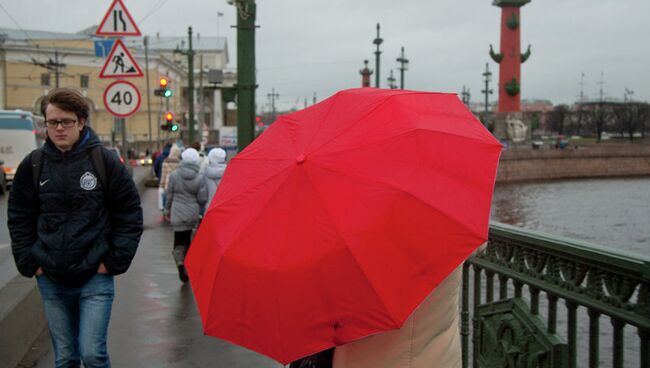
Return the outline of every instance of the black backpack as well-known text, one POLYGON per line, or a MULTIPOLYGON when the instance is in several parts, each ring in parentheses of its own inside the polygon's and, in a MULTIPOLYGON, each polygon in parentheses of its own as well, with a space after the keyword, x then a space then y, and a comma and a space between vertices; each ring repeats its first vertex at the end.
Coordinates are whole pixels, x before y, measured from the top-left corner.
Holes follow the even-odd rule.
MULTIPOLYGON (((108 186, 107 173, 101 146, 95 146, 91 148, 89 153, 93 167, 98 173, 100 183, 102 184, 105 192, 108 192, 108 186)), ((39 188, 38 184, 42 169, 43 148, 39 148, 31 152, 31 158, 33 182, 37 193, 39 188)))

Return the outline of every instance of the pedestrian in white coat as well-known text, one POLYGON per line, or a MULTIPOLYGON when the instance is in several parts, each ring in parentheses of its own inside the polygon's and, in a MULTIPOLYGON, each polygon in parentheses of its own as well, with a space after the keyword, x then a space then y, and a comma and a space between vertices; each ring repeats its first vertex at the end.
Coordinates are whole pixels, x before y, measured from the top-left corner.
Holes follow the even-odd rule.
POLYGON ((184 264, 184 259, 191 242, 191 236, 192 232, 199 222, 201 212, 207 201, 207 190, 204 176, 200 173, 198 164, 199 154, 194 148, 187 148, 181 155, 182 160, 177 169, 170 174, 167 186, 167 200, 165 208, 165 214, 170 217, 170 222, 174 231, 174 241, 172 254, 177 265, 180 280, 187 283, 188 279, 184 264))
POLYGON ((219 185, 227 166, 225 162, 226 158, 226 152, 221 148, 213 148, 208 154, 208 158, 209 164, 205 167, 204 173, 206 180, 208 195, 207 208, 209 206, 219 185))

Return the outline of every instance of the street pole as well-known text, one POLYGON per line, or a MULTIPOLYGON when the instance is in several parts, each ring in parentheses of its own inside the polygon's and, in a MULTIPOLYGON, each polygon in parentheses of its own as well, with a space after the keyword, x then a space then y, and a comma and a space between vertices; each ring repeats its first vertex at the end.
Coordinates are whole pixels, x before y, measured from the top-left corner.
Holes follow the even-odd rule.
POLYGON ((380 36, 380 25, 378 22, 376 27, 377 31, 377 37, 373 40, 373 44, 377 45, 376 46, 376 51, 374 52, 376 57, 376 66, 375 70, 376 76, 375 74, 376 80, 375 87, 380 89, 380 56, 381 52, 380 50, 380 46, 383 42, 383 40, 380 36))
POLYGON ((203 70, 204 66, 203 61, 203 54, 200 54, 199 57, 200 61, 199 62, 200 66, 199 87, 199 95, 198 99, 199 107, 199 114, 198 121, 199 129, 200 135, 199 133, 200 140, 203 144, 205 113, 205 105, 203 85, 203 70))
POLYGON ((271 105, 272 113, 271 117, 272 122, 274 122, 276 117, 276 113, 275 102, 276 98, 279 98, 279 94, 275 92, 275 90, 276 89, 272 88, 272 93, 268 94, 267 95, 268 99, 269 97, 271 101, 271 105))
POLYGON ((152 144, 152 124, 151 115, 150 92, 150 77, 149 73, 148 50, 148 36, 144 36, 145 60, 146 84, 147 105, 148 127, 148 147, 150 151, 153 151, 152 144))
POLYGON ((409 60, 405 58, 404 52, 404 48, 402 45, 401 50, 401 56, 396 59, 397 62, 400 63, 400 68, 398 68, 400 71, 400 89, 404 90, 404 74, 405 70, 408 70, 408 66, 409 60))
POLYGON ((238 128, 237 130, 238 148, 240 152, 249 144, 254 140, 255 100, 256 79, 255 74, 255 31, 256 9, 255 0, 234 0, 234 4, 237 9, 237 105, 238 128))
POLYGON ((120 118, 118 119, 122 132, 122 144, 121 151, 122 157, 128 164, 127 136, 126 131, 126 129, 125 118, 120 118))
POLYGON ((189 122, 188 126, 189 144, 193 143, 194 133, 194 67, 193 69, 194 61, 194 52, 192 48, 192 28, 191 25, 188 29, 188 33, 189 43, 188 50, 181 50, 178 48, 173 52, 179 54, 186 55, 188 59, 188 104, 189 122))
POLYGON ((487 62, 485 71, 482 75, 484 76, 485 89, 484 89, 480 91, 485 95, 485 108, 484 110, 486 115, 489 111, 489 94, 492 94, 493 92, 489 87, 489 82, 491 81, 491 77, 492 73, 489 70, 489 65, 487 62))
POLYGON ((192 48, 192 29, 191 25, 188 29, 189 47, 187 55, 188 55, 188 71, 189 75, 188 88, 188 97, 189 119, 189 142, 190 146, 194 141, 194 126, 195 122, 194 115, 194 62, 194 52, 192 48))

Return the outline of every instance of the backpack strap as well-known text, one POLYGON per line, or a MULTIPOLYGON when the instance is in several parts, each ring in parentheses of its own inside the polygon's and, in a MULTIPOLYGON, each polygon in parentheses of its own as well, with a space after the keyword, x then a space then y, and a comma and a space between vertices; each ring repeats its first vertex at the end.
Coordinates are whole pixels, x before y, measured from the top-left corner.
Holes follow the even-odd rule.
POLYGON ((108 192, 108 186, 109 184, 107 176, 107 172, 102 152, 102 146, 93 146, 90 151, 90 155, 93 167, 97 171, 100 181, 104 188, 104 192, 108 192))
POLYGON ((35 189, 35 193, 39 193, 39 181, 42 169, 42 165, 43 149, 39 148, 32 151, 30 156, 32 174, 34 187, 35 189))

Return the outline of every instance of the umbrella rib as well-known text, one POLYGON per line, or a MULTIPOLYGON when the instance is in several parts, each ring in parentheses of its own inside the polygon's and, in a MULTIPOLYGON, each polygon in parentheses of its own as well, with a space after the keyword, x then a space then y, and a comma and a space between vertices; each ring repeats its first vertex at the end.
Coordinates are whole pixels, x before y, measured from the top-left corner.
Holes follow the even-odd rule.
MULTIPOLYGON (((409 91, 407 92, 403 92, 398 95, 396 94, 387 96, 386 98, 369 111, 360 117, 356 119, 357 121, 367 117, 374 112, 384 104, 393 98, 398 96, 411 95, 420 95, 418 94, 429 95, 442 94, 451 95, 447 93, 428 92, 414 91, 409 91)), ((325 142, 318 147, 313 149, 309 152, 310 154, 316 151, 320 148, 328 144, 332 141, 336 139, 347 132, 353 125, 349 125, 347 128, 342 131, 336 136, 325 142)), ((340 92, 335 95, 336 98, 340 93, 340 92)), ((329 116, 329 110, 328 113, 329 116)))
MULTIPOLYGON (((350 124, 337 135, 333 137, 319 146, 311 150, 309 153, 310 154, 317 151, 317 150, 335 140, 344 134, 350 129, 354 126, 354 124, 350 124)), ((354 120, 358 121, 364 118, 365 118, 373 113, 379 108, 384 105, 387 101, 391 99, 393 96, 389 96, 389 97, 382 101, 373 108, 360 117, 354 120)))
POLYGON ((241 195, 246 193, 260 186, 260 185, 264 185, 269 180, 278 176, 285 172, 287 169, 291 169, 294 165, 290 162, 289 164, 286 168, 279 170, 275 173, 267 178, 265 181, 250 187, 245 190, 235 194, 230 198, 223 202, 218 202, 218 205, 223 205, 228 203, 235 199, 241 195))
POLYGON ((305 170, 306 175, 315 191, 317 194, 318 199, 325 213, 332 223, 335 230, 344 244, 346 245, 345 248, 348 253, 361 271, 365 277, 372 291, 377 297, 377 298, 382 304, 388 316, 395 325, 399 325, 397 321, 393 317, 390 310, 385 302, 377 291, 375 287, 370 280, 365 270, 350 249, 350 248, 337 225, 336 221, 333 218, 329 212, 327 207, 316 187, 308 171, 309 170, 305 170))
MULTIPOLYGON (((444 216, 452 221, 452 222, 458 224, 462 228, 468 229, 460 222, 421 198, 414 194, 404 189, 398 187, 390 183, 384 181, 376 180, 375 182, 386 186, 402 192, 409 195, 423 203, 438 213, 444 216)), ((361 176, 342 172, 331 167, 326 165, 320 164, 321 168, 334 172, 347 177, 368 181, 368 178, 361 176)), ((480 234, 476 234, 470 230, 470 233, 481 238, 485 237, 480 234)))
MULTIPOLYGON (((403 132, 399 134, 382 139, 382 141, 395 139, 418 131, 422 131, 430 133, 451 136, 461 139, 473 141, 479 144, 483 145, 497 148, 496 144, 492 144, 478 139, 461 135, 448 132, 436 131, 429 130, 421 128, 415 128, 408 131, 403 132)), ((375 141, 364 145, 356 146, 341 150, 337 151, 333 151, 321 154, 314 157, 326 157, 330 155, 352 152, 356 150, 360 150, 365 148, 374 146, 378 143, 375 141)))
MULTIPOLYGON (((310 142, 304 147, 309 147, 313 142, 316 137, 317 137, 320 130, 323 125, 327 120, 329 117, 334 106, 334 102, 339 99, 340 93, 340 92, 335 95, 331 104, 330 105, 326 115, 325 115, 324 119, 322 119, 316 131, 313 136, 312 135, 310 142)), ((313 149, 310 153, 314 151, 313 149)))

